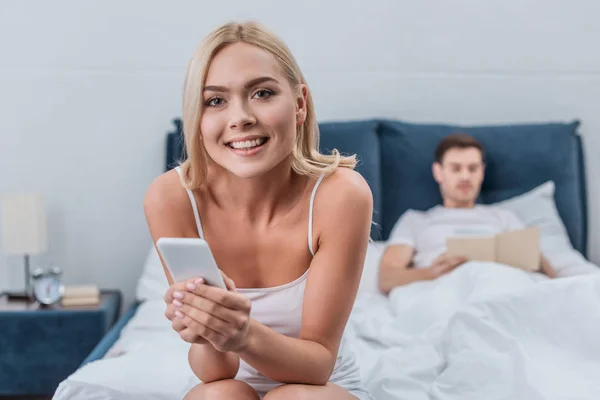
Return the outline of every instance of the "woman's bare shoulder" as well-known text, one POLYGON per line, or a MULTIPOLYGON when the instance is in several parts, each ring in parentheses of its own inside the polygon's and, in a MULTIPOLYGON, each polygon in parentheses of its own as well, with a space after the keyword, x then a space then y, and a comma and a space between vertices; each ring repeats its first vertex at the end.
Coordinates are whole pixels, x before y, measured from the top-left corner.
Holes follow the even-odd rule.
POLYGON ((361 174, 354 170, 347 168, 339 167, 330 175, 324 179, 319 189, 321 196, 321 202, 328 206, 332 206, 336 207, 347 202, 354 202, 363 206, 368 206, 372 201, 372 192, 367 182, 361 174))
POLYGON ((146 191, 143 202, 143 207, 146 218, 151 230, 156 230, 163 231, 164 229, 170 231, 181 229, 192 213, 190 205, 190 201, 185 189, 181 184, 179 174, 174 170, 170 170, 160 175, 153 180, 146 191))
POLYGON ((148 208, 153 209, 166 207, 174 202, 179 202, 187 195, 180 181, 179 174, 174 170, 170 170, 156 177, 151 183, 146 191, 144 198, 144 209, 148 208))
POLYGON ((315 198, 315 223, 320 227, 319 231, 323 234, 329 232, 335 235, 340 226, 359 226, 363 224, 370 225, 373 209, 373 199, 371 190, 366 180, 357 171, 341 167, 323 180, 315 198))

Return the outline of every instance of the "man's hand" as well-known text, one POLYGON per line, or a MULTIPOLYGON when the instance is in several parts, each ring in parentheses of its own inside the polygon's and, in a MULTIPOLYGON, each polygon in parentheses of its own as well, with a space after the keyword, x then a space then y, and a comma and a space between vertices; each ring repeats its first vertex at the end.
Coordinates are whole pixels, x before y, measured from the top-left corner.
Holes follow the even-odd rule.
POLYGON ((380 263, 379 284, 379 288, 382 293, 387 295, 393 289, 398 286, 411 284, 413 282, 433 280, 453 270, 461 264, 469 260, 465 257, 447 257, 445 253, 438 257, 428 268, 412 268, 411 264, 414 252, 414 248, 407 245, 392 245, 385 250, 380 263))
POLYGON ((452 271, 460 265, 469 260, 463 256, 447 257, 443 254, 434 261, 429 269, 431 273, 431 278, 436 279, 452 271))
POLYGON ((542 255, 541 258, 540 267, 541 268, 537 271, 546 275, 551 279, 553 279, 557 278, 557 273, 554 269, 549 262, 547 258, 542 255))

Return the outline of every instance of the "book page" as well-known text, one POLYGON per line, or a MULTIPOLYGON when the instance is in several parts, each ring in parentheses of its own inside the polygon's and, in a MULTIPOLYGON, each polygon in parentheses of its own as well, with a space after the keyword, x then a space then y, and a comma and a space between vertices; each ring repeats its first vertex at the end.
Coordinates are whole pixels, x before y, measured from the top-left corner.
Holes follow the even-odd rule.
POLYGON ((498 234, 496 238, 497 244, 497 262, 506 264, 529 271, 533 271, 539 268, 541 260, 540 243, 540 232, 539 227, 532 227, 498 234))
POLYGON ((496 242, 494 237, 455 237, 453 238, 448 238, 446 242, 446 257, 464 256, 473 261, 496 261, 496 242))

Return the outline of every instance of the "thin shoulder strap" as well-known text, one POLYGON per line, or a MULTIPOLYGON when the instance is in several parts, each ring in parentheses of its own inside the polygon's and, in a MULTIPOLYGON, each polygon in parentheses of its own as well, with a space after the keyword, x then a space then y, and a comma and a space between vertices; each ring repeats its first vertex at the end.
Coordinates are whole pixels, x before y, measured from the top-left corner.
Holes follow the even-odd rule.
MULTIPOLYGON (((187 193, 191 203, 195 219, 198 232, 200 238, 203 239, 203 231, 201 222, 197 205, 195 198, 191 190, 186 188, 187 193)), ((179 166, 175 167, 175 168, 181 179, 182 175, 182 174, 181 170, 179 166)))
POLYGON ((314 255, 313 242, 313 207, 315 195, 318 187, 323 179, 325 175, 321 174, 316 183, 312 191, 310 199, 309 211, 308 232, 308 244, 311 255, 315 256, 314 255))

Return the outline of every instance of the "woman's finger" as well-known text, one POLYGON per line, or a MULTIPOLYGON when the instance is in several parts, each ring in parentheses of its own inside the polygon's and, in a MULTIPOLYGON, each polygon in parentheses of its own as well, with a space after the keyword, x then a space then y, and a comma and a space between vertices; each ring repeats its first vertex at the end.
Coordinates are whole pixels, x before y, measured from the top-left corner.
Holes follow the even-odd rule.
POLYGON ((200 323, 187 315, 183 314, 183 317, 180 318, 183 323, 187 328, 180 332, 191 331, 196 335, 210 342, 214 342, 224 339, 223 335, 200 323))
POLYGON ((180 318, 174 318, 172 321, 172 329, 176 331, 177 332, 179 332, 183 330, 189 328, 182 322, 184 321, 180 318))
POLYGON ((206 343, 207 341, 196 333, 194 330, 187 326, 184 320, 184 314, 180 311, 176 310, 174 318, 172 320, 172 329, 178 333, 179 333, 184 341, 192 343, 206 343), (184 331, 188 331, 184 333, 184 331))
POLYGON ((237 328, 235 323, 225 321, 206 312, 197 308, 192 307, 184 303, 178 310, 195 321, 220 334, 226 336, 233 334, 237 328))
POLYGON ((167 319, 173 321, 171 320, 175 319, 175 312, 177 308, 174 304, 170 303, 169 305, 168 303, 164 314, 167 319))
POLYGON ((164 300, 166 304, 170 304, 172 302, 173 298, 173 296, 172 298, 174 290, 171 285, 166 291, 164 296, 164 300))
POLYGON ((221 305, 224 307, 249 313, 251 308, 251 301, 245 296, 236 292, 227 291, 220 288, 202 284, 199 285, 192 283, 186 287, 188 292, 191 292, 199 296, 221 305))
POLYGON ((191 329, 186 327, 186 328, 178 332, 180 337, 186 342, 191 343, 197 343, 198 341, 198 335, 191 329))
POLYGON ((228 290, 231 291, 235 292, 236 291, 236 287, 234 281, 230 278, 222 271, 220 271, 222 275, 223 279, 228 290))
POLYGON ((181 313, 191 316, 192 318, 218 332, 226 335, 233 333, 240 329, 243 329, 248 323, 250 318, 250 314, 225 308, 202 298, 198 298, 196 304, 202 303, 206 305, 201 308, 174 300, 173 305, 175 315, 181 317, 181 313))
MULTIPOLYGON (((236 314, 240 312, 229 308, 225 307, 220 304, 198 295, 187 292, 182 292, 179 294, 175 293, 173 303, 174 307, 181 307, 186 304, 192 308, 198 309, 224 321, 236 321, 236 314)), ((225 291, 221 290, 223 293, 229 293, 225 291)))
POLYGON ((187 280, 183 281, 177 282, 171 285, 167 290, 164 297, 164 301, 168 304, 172 303, 174 298, 173 296, 175 292, 185 291, 188 285, 191 284, 203 283, 203 279, 198 277, 196 278, 191 278, 187 280))

